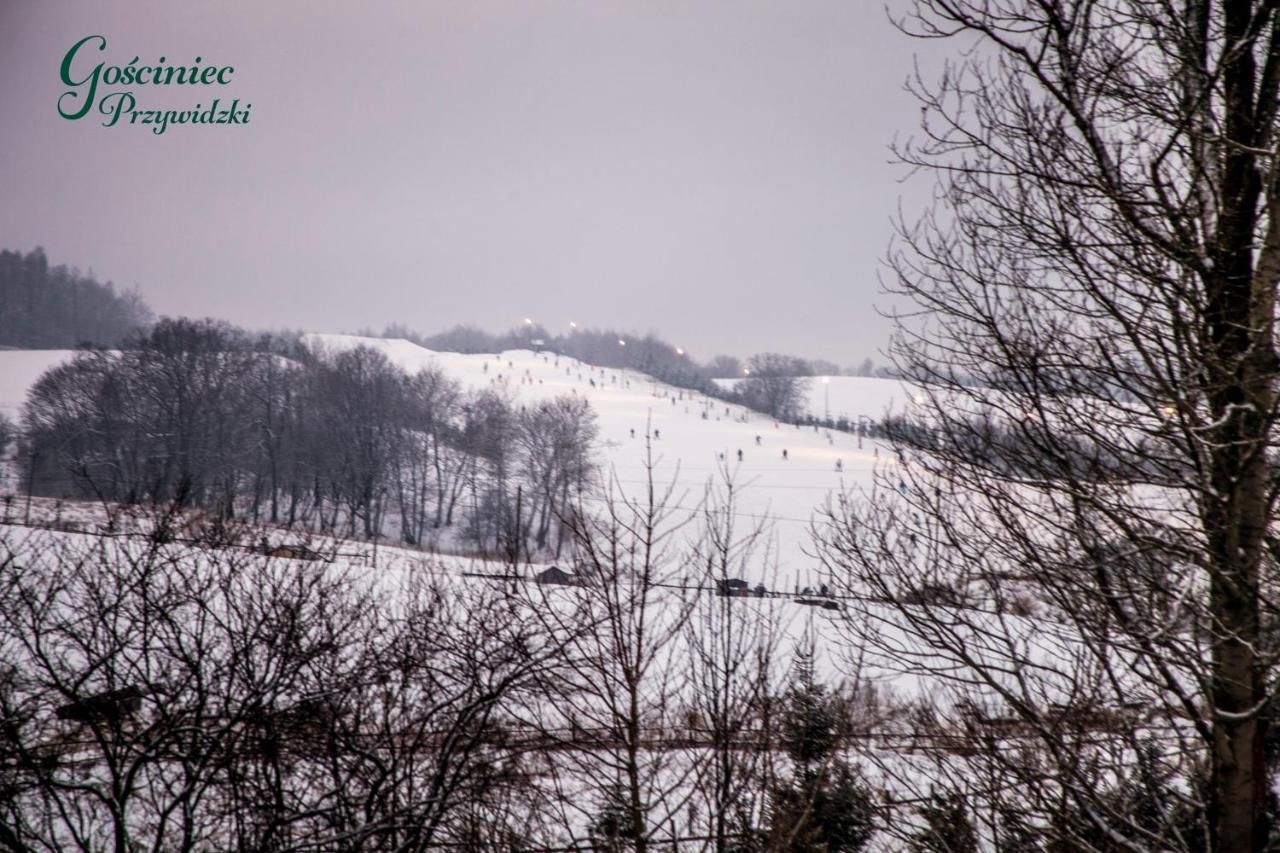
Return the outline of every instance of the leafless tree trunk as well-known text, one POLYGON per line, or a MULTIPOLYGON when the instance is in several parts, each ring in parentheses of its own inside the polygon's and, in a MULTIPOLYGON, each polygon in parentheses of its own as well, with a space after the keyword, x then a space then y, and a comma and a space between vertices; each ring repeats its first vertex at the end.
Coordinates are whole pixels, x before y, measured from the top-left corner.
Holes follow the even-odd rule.
POLYGON ((563 660, 562 641, 529 606, 501 589, 441 582, 438 569, 424 564, 392 568, 400 583, 320 561, 272 560, 230 540, 202 545, 173 543, 154 535, 96 537, 7 528, 0 540, 0 846, 13 850, 386 850, 486 842, 509 850, 517 833, 531 840, 551 821, 531 779, 538 771, 526 745, 510 737, 515 719, 563 660))
POLYGON ((702 592, 685 628, 692 682, 691 722, 700 736, 697 770, 698 801, 706 821, 691 828, 707 830, 707 848, 720 853, 739 847, 741 836, 764 825, 764 813, 773 738, 766 725, 766 708, 776 690, 774 680, 781 629, 775 599, 762 597, 765 581, 771 582, 772 544, 763 521, 741 533, 733 478, 722 470, 721 479, 705 496, 703 531, 692 549, 691 562, 700 567, 702 592), (730 581, 746 581, 747 586, 729 585, 730 581))
POLYGON ((541 611, 552 633, 568 635, 565 664, 543 688, 553 700, 540 719, 541 728, 563 748, 557 749, 551 764, 567 831, 580 840, 586 835, 605 849, 649 850, 662 839, 673 836, 692 793, 693 767, 686 754, 664 747, 663 736, 680 723, 679 710, 687 705, 688 672, 677 651, 694 604, 685 588, 692 574, 672 539, 687 522, 677 520, 670 489, 656 483, 650 454, 645 494, 629 498, 613 483, 600 510, 584 510, 581 502, 568 522, 573 544, 572 564, 581 586, 546 590, 541 611))
POLYGON ((911 307, 894 350, 899 368, 926 385, 914 410, 925 438, 826 539, 826 560, 866 602, 849 626, 890 663, 949 685, 951 702, 940 705, 952 728, 977 727, 975 762, 997 761, 1045 832, 1076 849, 1200 849, 1263 850, 1269 841, 1267 740, 1276 662, 1275 442, 1277 362, 1272 328, 1280 269, 1280 184, 1276 162, 1280 29, 1276 4, 1254 0, 999 2, 992 0, 919 0, 902 26, 922 38, 953 39, 964 51, 936 85, 912 82, 924 111, 921 136, 900 149, 902 160, 938 175, 944 208, 904 227, 892 257, 896 290, 911 307), (1007 747, 1015 739, 1037 745, 1038 776, 1007 747), (1146 751, 1152 773, 1127 774, 1146 751))

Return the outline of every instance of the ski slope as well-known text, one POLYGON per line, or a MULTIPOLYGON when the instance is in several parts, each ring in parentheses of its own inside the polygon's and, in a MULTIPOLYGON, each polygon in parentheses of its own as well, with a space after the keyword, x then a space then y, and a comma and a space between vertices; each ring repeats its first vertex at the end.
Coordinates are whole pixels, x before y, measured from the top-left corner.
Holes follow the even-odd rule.
MULTIPOLYGON (((491 389, 507 393, 519 406, 567 394, 586 398, 599 418, 600 438, 597 460, 619 490, 637 497, 645 488, 646 433, 651 436, 657 484, 673 487, 672 508, 693 517, 713 486, 722 492, 726 478, 733 479, 736 520, 742 532, 765 521, 775 538, 777 574, 763 566, 750 580, 779 590, 820 583, 812 559, 807 555, 810 525, 817 521, 822 506, 842 493, 869 487, 877 470, 896 483, 896 462, 885 446, 844 433, 783 425, 750 410, 667 385, 635 371, 596 368, 573 359, 526 351, 473 355, 431 351, 404 340, 312 333, 304 338, 316 350, 340 351, 362 345, 379 351, 408 372, 434 365, 470 390, 491 389)), ((816 379, 809 385, 809 409, 816 415, 828 410, 836 417, 877 417, 900 408, 905 395, 898 381, 855 377, 831 377, 829 386, 816 379)), ((72 358, 73 350, 0 350, 0 412, 17 421, 27 393, 43 372, 72 358)))
MULTIPOLYGON (((470 390, 490 389, 507 394, 517 406, 566 395, 584 397, 598 416, 597 460, 615 490, 641 502, 646 491, 646 444, 652 447, 655 480, 660 492, 670 485, 672 521, 689 520, 681 535, 688 541, 699 537, 700 508, 725 498, 725 478, 732 479, 736 536, 764 524, 772 539, 741 572, 746 581, 783 592, 824 584, 813 552, 811 530, 823 523, 822 508, 846 495, 864 493, 881 481, 893 486, 900 478, 898 457, 885 445, 847 433, 783 425, 747 409, 667 385, 635 371, 603 369, 553 355, 526 351, 473 355, 430 351, 404 340, 313 333, 304 338, 313 349, 334 352, 364 346, 381 352, 409 373, 434 366, 470 390)), ((860 659, 861 676, 889 686, 901 697, 937 696, 933 655, 904 630, 897 610, 869 599, 847 603, 845 617, 875 628, 885 647, 899 652, 889 660, 872 653, 860 659)), ((817 666, 825 681, 834 682, 854 669, 842 656, 850 648, 836 638, 844 629, 841 617, 791 599, 743 600, 742 607, 776 609, 786 651, 806 635, 818 641, 817 666)), ((848 416, 876 417, 911 405, 910 390, 895 380, 835 377, 826 389, 820 382, 810 388, 810 407, 821 404, 848 416)), ((0 353, 0 405, 15 416, 26 392, 44 370, 70 358, 72 351, 4 351, 0 353)), ((338 564, 387 579, 423 569, 422 552, 370 544, 344 543, 338 564)), ((1075 639, 1069 629, 1039 619, 1015 620, 1002 615, 1003 625, 1013 624, 1038 661, 1070 660, 1075 639)), ((441 577, 457 583, 466 571, 493 574, 498 569, 439 554, 427 561, 441 577)), ((45 510, 88 530, 101 523, 96 505, 63 508, 61 502, 49 502, 45 510)), ((0 524, 0 541, 21 542, 25 534, 0 524)), ((983 649, 981 653, 1002 661, 1003 649, 983 649)), ((60 531, 53 539, 74 540, 78 534, 60 531)), ((987 616, 977 613, 968 617, 979 628, 987 616)))
MULTIPOLYGON (((824 583, 812 554, 811 527, 822 522, 821 507, 843 494, 871 487, 875 471, 896 482, 897 460, 886 446, 845 433, 789 426, 741 407, 667 385, 636 371, 602 369, 571 359, 527 351, 474 355, 431 351, 404 340, 315 333, 303 338, 313 350, 333 352, 364 346, 384 353, 391 362, 412 373, 426 367, 437 367, 469 390, 500 390, 519 406, 570 394, 587 399, 598 418, 599 439, 595 458, 613 490, 641 500, 646 490, 646 434, 651 440, 656 485, 670 488, 670 522, 690 521, 680 534, 685 542, 699 537, 700 509, 725 499, 727 478, 733 481, 735 535, 743 536, 763 524, 767 540, 741 574, 753 586, 760 582, 772 590, 789 591, 824 583)), ((44 371, 74 356, 73 350, 23 351, 0 351, 0 411, 17 420, 27 393, 44 371)), ((900 397, 900 385, 892 380, 832 378, 842 409, 877 418, 900 397)), ((743 601, 743 607, 780 607, 793 640, 805 627, 825 634, 828 613, 787 600, 743 601)), ((421 561, 423 554, 384 547, 350 561, 357 566, 377 565, 382 575, 399 563, 421 561)), ((90 530, 101 523, 99 507, 59 505, 58 516, 90 530)), ((439 555, 432 564, 449 567, 447 575, 465 572, 470 561, 439 555)), ((820 651, 823 669, 835 676, 844 667, 820 651)), ((37 511, 54 514, 53 504, 37 500, 37 511)), ((371 546, 345 542, 343 550, 368 550, 371 546)), ((488 573, 497 569, 471 564, 470 570, 488 573)), ((823 389, 817 386, 810 398, 823 401, 823 389)))
MULTIPOLYGON (((527 351, 472 355, 431 351, 404 340, 325 334, 305 335, 308 346, 331 353, 362 346, 377 350, 409 373, 434 366, 472 390, 488 388, 508 392, 517 405, 568 395, 586 397, 599 419, 600 443, 597 460, 623 493, 637 498, 645 489, 645 433, 651 434, 657 485, 674 485, 673 507, 694 515, 710 489, 731 476, 740 532, 766 521, 776 538, 776 578, 763 563, 748 581, 781 590, 820 583, 815 560, 808 556, 811 525, 819 521, 820 508, 843 493, 871 487, 877 469, 895 483, 897 462, 886 446, 848 434, 781 424, 748 409, 665 384, 636 371, 597 368, 572 359, 527 351)), ((842 405, 878 418, 901 394, 898 381, 841 377, 832 379, 842 405)))

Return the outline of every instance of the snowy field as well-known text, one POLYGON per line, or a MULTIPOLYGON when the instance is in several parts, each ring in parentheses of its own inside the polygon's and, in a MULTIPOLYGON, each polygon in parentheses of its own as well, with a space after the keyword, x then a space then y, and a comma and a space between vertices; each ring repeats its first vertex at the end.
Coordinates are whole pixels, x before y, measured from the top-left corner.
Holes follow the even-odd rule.
MULTIPOLYGON (((657 485, 671 488, 671 523, 689 522, 681 532, 687 544, 698 536, 702 507, 724 500, 726 478, 732 478, 736 536, 763 524, 769 540, 742 574, 749 583, 785 593, 826 583, 814 558, 811 531, 823 522, 823 505, 869 492, 880 473, 891 485, 899 481, 899 461, 886 445, 845 433, 784 425, 747 409, 667 385, 639 372, 596 368, 571 359, 526 351, 471 355, 431 351, 404 340, 313 333, 304 339, 314 349, 335 352, 363 345, 379 351, 410 374, 426 367, 438 368, 470 390, 501 390, 518 406, 568 394, 586 398, 599 418, 597 460, 615 490, 637 500, 645 493, 646 434, 651 435, 657 485)), ((337 564, 398 574, 406 569, 451 575, 502 573, 502 567, 465 559, 365 543, 316 540, 324 549, 342 552, 337 564)), ((817 414, 829 405, 833 415, 878 417, 910 404, 911 390, 896 380, 833 376, 828 387, 815 380, 808 397, 817 414)), ((44 370, 72 356, 70 351, 0 351, 0 385, 6 410, 15 414, 25 391, 44 370)), ((837 630, 827 611, 785 599, 769 599, 778 604, 789 646, 806 627, 821 634, 837 630)), ((37 514, 90 531, 102 523, 100 505, 53 506, 50 501, 36 499, 37 514)), ((911 696, 921 693, 917 680, 864 660, 864 673, 911 696)), ((896 634, 894 613, 872 602, 847 602, 861 620, 896 634)), ((835 680, 848 671, 847 663, 828 658, 821 668, 835 680)), ((887 637, 889 647, 901 644, 902 637, 887 637)), ((898 499, 892 490, 881 499, 898 499)))
MULTIPOLYGON (((727 478, 732 480, 735 532, 739 537, 762 525, 768 538, 742 576, 751 584, 787 593, 825 583, 813 554, 811 530, 823 522, 823 506, 870 491, 879 473, 890 485, 899 482, 899 462, 887 445, 846 433, 783 424, 745 408, 667 385, 635 371, 603 369, 554 355, 524 351, 471 355, 431 351, 404 340, 313 333, 304 339, 315 350, 334 352, 361 346, 378 350, 407 372, 436 367, 470 390, 491 389, 507 394, 517 406, 570 394, 588 399, 599 420, 597 459, 612 488, 638 500, 646 491, 646 433, 651 437, 657 486, 671 489, 671 523, 688 522, 681 532, 687 541, 698 537, 701 508, 725 500, 727 478)), ((828 408, 834 416, 879 418, 910 403, 910 390, 897 380, 831 376, 829 386, 816 379, 809 387, 809 405, 816 415, 828 408)), ((0 353, 0 405, 16 418, 23 396, 44 370, 70 358, 72 351, 4 351, 0 353)), ((340 546, 359 565, 381 564, 382 569, 422 558, 421 553, 380 546, 381 561, 366 543, 346 542, 340 546)), ((786 600, 785 610, 807 623, 829 624, 825 611, 786 600)), ((65 520, 79 513, 82 529, 93 529, 101 509, 91 504, 59 510, 65 520)), ((433 560, 437 568, 447 564, 454 572, 491 570, 461 559, 443 557, 433 560)))
MULTIPOLYGON (((776 536, 778 577, 754 576, 745 580, 785 590, 822 583, 809 555, 810 530, 824 504, 846 492, 869 488, 878 469, 895 483, 897 463, 887 446, 849 434, 786 425, 747 409, 667 385, 635 371, 596 368, 571 359, 524 351, 475 355, 433 352, 404 340, 316 334, 305 336, 310 346, 335 351, 363 345, 380 351, 409 373, 433 365, 471 389, 489 388, 508 392, 518 405, 568 394, 585 397, 599 417, 600 441, 598 460, 628 495, 640 495, 645 485, 645 434, 651 429, 658 485, 674 484, 673 508, 696 514, 708 490, 730 475, 734 484, 737 519, 743 531, 763 521, 770 523, 776 536)), ((901 394, 901 384, 893 380, 835 377, 832 381, 842 407, 878 418, 901 394)))
MULTIPOLYGON (((409 373, 436 367, 467 389, 503 392, 517 407, 568 394, 587 399, 598 418, 597 460, 615 490, 639 501, 646 490, 646 436, 653 449, 656 484, 671 487, 672 520, 688 519, 683 552, 697 536, 701 507, 724 499, 726 477, 731 479, 738 536, 763 523, 771 536, 770 547, 743 571, 744 579, 784 593, 825 583, 813 553, 811 530, 822 523, 822 506, 869 492, 879 482, 892 486, 879 499, 896 502, 901 463, 887 445, 846 433, 784 425, 750 410, 665 384, 635 371, 603 369, 549 354, 520 351, 482 355, 433 352, 403 340, 317 334, 305 336, 309 346, 331 352, 367 345, 409 373)), ((955 759, 948 751, 962 744, 966 707, 1001 709, 994 689, 956 688, 952 660, 923 645, 908 625, 910 614, 871 598, 845 597, 843 614, 808 605, 786 595, 733 602, 733 610, 775 627, 774 683, 784 682, 796 648, 813 643, 817 680, 833 687, 840 684, 876 699, 857 749, 875 786, 895 798, 928 796, 927 783, 955 759), (932 729, 916 730, 908 708, 926 703, 951 714, 932 729), (863 648, 852 643, 855 623, 871 642, 863 648), (904 782, 919 775, 920 791, 904 782)), ((965 653, 1006 676, 1013 693, 1030 683, 1037 705, 1069 705, 1072 666, 1087 655, 1069 624, 1043 614, 1029 618, 978 608, 955 611, 956 624, 969 628, 965 653), (1036 672, 1031 677, 1020 667, 1029 661, 1036 672)), ((17 499, 4 503, 0 526, 0 554, 31 565, 67 550, 86 553, 103 542, 130 552, 147 547, 146 520, 104 533, 108 510, 99 503, 17 499)), ((458 556, 429 554, 414 549, 312 536, 307 544, 326 556, 325 569, 393 596, 416 581, 460 589, 510 581, 483 577, 506 574, 507 566, 458 556)), ((911 410, 915 391, 895 380, 832 376, 830 383, 810 383, 808 410, 819 417, 876 418, 911 410)), ((25 393, 44 370, 71 358, 72 351, 1 351, 0 356, 0 410, 16 419, 25 393)), ((655 625, 696 599, 699 610, 724 602, 703 591, 663 589, 655 598, 655 625)), ((528 612, 570 609, 578 592, 527 585, 512 585, 511 592, 527 596, 528 612)), ((689 673, 691 649, 678 642, 663 652, 661 672, 689 673)), ((184 531, 165 549, 186 564, 184 531)), ((304 537, 279 531, 264 531, 273 542, 296 541, 304 537)), ((699 575, 689 560, 673 571, 673 579, 699 575)), ((237 544, 239 560, 268 561, 237 544)), ((554 707, 538 707, 542 717, 554 720, 554 707)), ((589 810, 565 820, 576 828, 589 810)), ((682 683, 673 695, 682 697, 690 685, 682 683)), ((1159 495, 1145 496, 1159 506, 1159 495)))
MULTIPOLYGON (((736 533, 742 535, 763 524, 769 541, 744 579, 784 592, 823 583, 812 551, 810 531, 826 502, 871 486, 877 469, 896 482, 896 462, 886 446, 845 433, 779 424, 755 412, 665 384, 639 372, 596 368, 571 359, 526 351, 479 355, 435 352, 403 340, 314 333, 304 339, 317 350, 338 351, 363 345, 379 351, 408 372, 435 366, 470 390, 489 389, 506 393, 518 406, 568 394, 587 398, 599 419, 597 461, 616 489, 634 498, 645 492, 645 433, 652 437, 656 484, 671 488, 672 521, 689 520, 683 532, 689 541, 697 536, 701 507, 724 498, 726 478, 732 478, 736 533)), ((0 351, 0 410, 16 420, 27 391, 44 371, 71 358, 73 350, 0 351)), ((879 417, 902 395, 900 383, 890 380, 835 377, 830 390, 844 411, 879 417)), ((356 566, 422 564, 422 554, 379 546, 377 557, 362 543, 348 542, 340 546, 356 566)), ((784 623, 828 625, 824 610, 780 599, 784 623)), ((60 519, 90 530, 102 521, 100 506, 59 507, 60 519)), ((448 573, 489 572, 490 568, 465 559, 442 557, 431 559, 435 571, 448 565, 448 573)), ((53 505, 37 499, 37 515, 52 516, 53 505)), ((844 666, 829 660, 823 668, 835 676, 844 666)), ((823 389, 815 384, 810 397, 823 403, 823 389)))

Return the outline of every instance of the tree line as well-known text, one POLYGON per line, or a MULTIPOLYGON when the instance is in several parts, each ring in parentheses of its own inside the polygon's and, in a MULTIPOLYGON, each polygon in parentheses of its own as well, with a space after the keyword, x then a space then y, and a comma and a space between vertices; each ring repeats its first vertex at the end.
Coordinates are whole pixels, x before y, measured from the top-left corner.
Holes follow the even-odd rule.
POLYGON ((0 254, 0 347, 31 348, 72 348, 85 343, 110 346, 152 321, 152 313, 136 290, 117 292, 112 283, 101 283, 92 276, 64 266, 51 266, 43 250, 38 248, 26 254, 5 249, 0 254))
POLYGON ((550 351, 602 367, 637 370, 672 385, 713 394, 722 394, 711 380, 740 378, 757 369, 786 369, 791 376, 838 375, 892 377, 898 374, 891 368, 877 367, 869 357, 857 366, 844 367, 826 360, 762 353, 744 360, 728 355, 717 355, 701 363, 676 346, 651 333, 643 336, 614 329, 575 329, 568 333, 552 333, 539 324, 531 323, 500 333, 491 333, 473 326, 459 325, 435 334, 423 335, 401 324, 388 325, 380 335, 368 329, 360 334, 372 337, 402 338, 432 350, 475 354, 517 349, 536 349, 550 351))
POLYGON ((329 353, 312 351, 288 337, 248 335, 220 321, 165 320, 127 338, 119 350, 86 349, 39 378, 23 411, 19 462, 27 488, 32 494, 93 498, 107 503, 172 505, 203 510, 215 516, 370 538, 386 536, 417 545, 445 536, 481 551, 557 552, 565 536, 557 516, 593 475, 591 448, 596 436, 595 416, 584 399, 566 397, 520 406, 498 391, 464 392, 457 383, 432 367, 411 376, 368 347, 329 353))

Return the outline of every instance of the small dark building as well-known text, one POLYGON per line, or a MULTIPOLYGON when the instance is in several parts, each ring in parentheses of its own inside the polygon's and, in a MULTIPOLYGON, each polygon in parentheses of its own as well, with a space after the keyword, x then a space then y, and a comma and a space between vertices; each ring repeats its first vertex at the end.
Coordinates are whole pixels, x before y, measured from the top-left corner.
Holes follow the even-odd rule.
POLYGON ((726 578, 718 581, 717 586, 717 594, 726 597, 746 597, 750 595, 750 588, 748 583, 744 580, 733 578, 732 579, 726 578))
POLYGON ((554 585, 576 586, 580 584, 579 578, 575 575, 564 571, 557 566, 553 565, 534 575, 534 582, 539 584, 554 585))
POLYGON ((136 686, 129 686, 122 689, 95 694, 58 707, 55 712, 58 719, 89 724, 101 722, 115 722, 134 714, 141 708, 142 690, 136 686))

